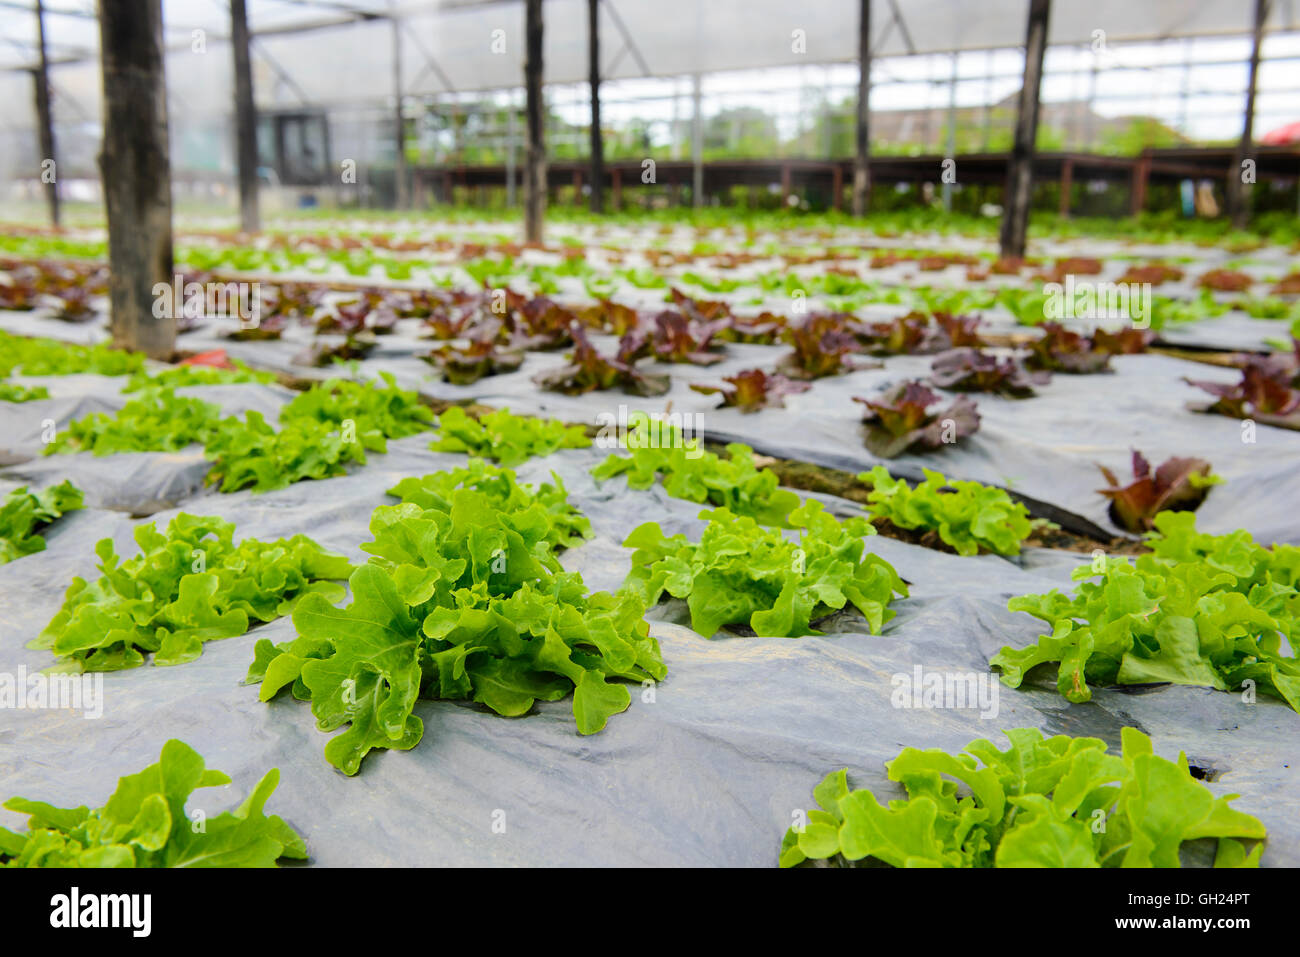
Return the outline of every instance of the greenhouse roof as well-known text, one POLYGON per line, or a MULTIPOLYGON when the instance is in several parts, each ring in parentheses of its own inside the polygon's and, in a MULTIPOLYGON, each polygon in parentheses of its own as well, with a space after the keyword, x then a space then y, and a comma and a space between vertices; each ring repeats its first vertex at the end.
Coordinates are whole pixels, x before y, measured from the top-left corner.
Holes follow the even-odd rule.
MULTIPOLYGON (((389 16, 396 12, 403 20, 403 86, 411 94, 518 87, 522 74, 523 0, 248 0, 250 27, 259 44, 309 95, 347 85, 350 97, 391 93, 389 16)), ((857 0, 601 0, 603 76, 613 79, 852 61, 857 56, 857 0)), ((1054 45, 1091 44, 1104 32, 1105 43, 1248 34, 1254 6, 1242 0, 1094 0, 1088 3, 1054 3, 1048 40, 1054 45)), ((1028 0, 873 0, 874 51, 881 56, 1017 47, 1023 43, 1028 0)), ((587 76, 586 0, 545 0, 544 77, 550 83, 582 82, 587 76)), ((49 0, 45 4, 48 53, 53 65, 96 59, 99 33, 92 0, 49 0)), ((173 52, 189 51, 199 30, 205 44, 223 45, 229 30, 229 6, 222 0, 163 0, 167 48, 173 52)), ((0 69, 31 69, 36 63, 36 31, 33 0, 0 0, 0 69)), ((1268 25, 1270 31, 1300 30, 1300 2, 1273 0, 1268 25)))

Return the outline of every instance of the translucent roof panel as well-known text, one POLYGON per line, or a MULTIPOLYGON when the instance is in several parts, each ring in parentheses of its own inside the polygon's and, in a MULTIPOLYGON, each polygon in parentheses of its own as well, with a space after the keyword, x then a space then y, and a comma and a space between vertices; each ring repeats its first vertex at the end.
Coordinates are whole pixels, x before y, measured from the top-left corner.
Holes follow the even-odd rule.
MULTIPOLYGON (((250 27, 282 69, 314 99, 370 99, 391 93, 391 39, 386 18, 395 9, 403 20, 404 85, 411 93, 515 87, 521 82, 523 54, 523 0, 248 0, 250 27)), ((609 78, 659 76, 855 60, 857 53, 858 0, 601 0, 602 74, 609 78)), ((1065 45, 1249 33, 1253 6, 1248 0, 1056 0, 1051 11, 1049 41, 1065 45)), ((1015 47, 1023 43, 1028 0, 872 0, 873 47, 880 56, 1015 47)), ((587 0, 545 0, 545 80, 554 83, 579 82, 587 77, 587 0)), ((51 0, 46 5, 50 58, 56 63, 97 56, 98 32, 92 0, 51 0)), ((163 0, 166 43, 172 51, 185 51, 200 30, 206 43, 221 47, 229 33, 229 10, 225 0, 163 0)), ((35 62, 34 0, 0 0, 0 69, 30 68, 35 62)), ((1269 30, 1300 30, 1300 1, 1276 0, 1271 6, 1269 30)))

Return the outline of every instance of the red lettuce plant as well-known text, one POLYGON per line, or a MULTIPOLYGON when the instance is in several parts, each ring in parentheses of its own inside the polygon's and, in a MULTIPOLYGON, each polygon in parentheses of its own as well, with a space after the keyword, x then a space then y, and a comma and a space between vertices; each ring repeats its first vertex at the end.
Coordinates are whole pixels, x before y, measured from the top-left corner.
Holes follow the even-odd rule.
POLYGON ((38 302, 38 296, 40 292, 36 283, 25 273, 14 272, 9 283, 0 283, 0 310, 27 311, 34 309, 38 302))
POLYGON ((670 297, 679 310, 691 319, 703 322, 707 322, 720 319, 727 319, 731 317, 731 310, 729 304, 724 301, 699 300, 691 298, 675 288, 670 288, 670 297))
POLYGON ((1051 376, 1042 372, 1030 372, 1015 358, 999 359, 992 354, 973 348, 957 348, 940 355, 932 362, 930 382, 935 386, 960 391, 976 391, 993 393, 1013 398, 1024 398, 1034 395, 1034 386, 1045 385, 1051 376))
POLYGON ((717 335, 719 339, 732 342, 770 345, 776 342, 787 324, 784 316, 766 311, 754 317, 732 317, 732 322, 717 335))
POLYGON ((428 320, 433 316, 456 307, 477 306, 483 297, 481 293, 460 289, 445 289, 440 288, 429 290, 421 289, 396 292, 389 300, 391 306, 398 317, 428 320))
POLYGON ((262 306, 262 315, 263 321, 272 316, 303 321, 313 318, 322 301, 325 290, 319 286, 301 283, 282 283, 270 288, 270 296, 264 295, 262 306))
POLYGON ((59 304, 55 312, 55 317, 66 322, 81 323, 92 320, 98 315, 91 302, 93 297, 89 290, 83 287, 75 286, 69 286, 56 296, 59 304))
POLYGON ((1280 279, 1274 286, 1271 291, 1273 295, 1300 295, 1300 272, 1292 272, 1280 279))
POLYGON ((335 362, 344 362, 366 358, 377 344, 373 338, 363 338, 348 336, 343 342, 332 345, 319 341, 312 343, 295 355, 291 361, 293 365, 320 367, 326 367, 335 362))
POLYGON ((712 340, 731 321, 726 318, 707 320, 693 318, 673 310, 665 310, 654 316, 649 338, 651 352, 658 361, 665 362, 710 365, 722 361, 724 355, 711 350, 712 340))
POLYGON ((533 380, 542 389, 575 395, 618 387, 630 394, 645 396, 660 395, 668 391, 670 381, 668 376, 642 373, 635 368, 634 361, 627 360, 622 352, 612 359, 602 356, 590 342, 581 325, 575 323, 570 331, 574 344, 574 349, 567 364, 557 369, 539 373, 533 380))
POLYGON ((982 320, 977 316, 955 316, 946 312, 935 312, 933 318, 940 331, 940 337, 944 344, 943 348, 968 347, 979 347, 984 343, 977 332, 982 320))
POLYGON ((800 325, 786 327, 785 338, 793 347, 793 352, 782 359, 776 368, 784 374, 799 379, 807 380, 840 374, 869 366, 855 363, 848 357, 859 350, 858 340, 845 328, 846 316, 838 314, 816 314, 808 316, 800 325))
POLYGON ((587 326, 620 336, 637 327, 639 320, 637 311, 631 307, 603 298, 598 298, 597 303, 582 310, 579 314, 580 321, 587 326))
POLYGON ((571 328, 579 324, 577 314, 543 295, 529 299, 506 289, 506 297, 510 307, 507 324, 512 334, 512 343, 515 348, 546 350, 562 348, 572 343, 571 328))
POLYGON ((1165 282, 1181 280, 1184 275, 1183 271, 1170 265, 1162 263, 1151 263, 1143 266, 1131 265, 1116 283, 1161 285, 1165 282))
POLYGON ((341 333, 350 338, 367 331, 377 334, 387 334, 393 331, 397 317, 392 307, 387 301, 383 291, 375 288, 359 291, 357 299, 337 303, 333 315, 326 315, 317 321, 317 333, 341 333))
POLYGON ((867 352, 875 355, 924 354, 942 352, 956 347, 979 346, 982 342, 977 331, 980 321, 978 317, 956 317, 948 313, 936 313, 931 317, 915 311, 886 322, 850 322, 850 328, 862 343, 867 352))
POLYGON ((1300 389, 1296 388, 1300 374, 1293 370, 1290 363, 1277 358, 1252 356, 1245 360, 1240 381, 1232 384, 1226 384, 1183 378, 1187 382, 1217 397, 1215 402, 1197 409, 1236 418, 1255 419, 1274 425, 1300 429, 1300 389))
POLYGON ((1043 335, 1028 344, 1029 353, 1024 363, 1029 368, 1075 374, 1088 374, 1110 371, 1110 352, 1094 350, 1092 340, 1055 322, 1044 322, 1041 327, 1043 335))
POLYGON ((1239 271, 1224 269, 1215 269, 1206 272, 1199 277, 1198 283, 1200 287, 1214 291, 1225 292, 1240 292, 1248 290, 1254 281, 1250 275, 1239 271))
POLYGON ((446 343, 435 348, 423 358, 441 371, 448 382, 458 385, 469 385, 483 377, 516 371, 523 363, 523 353, 500 347, 491 339, 470 338, 465 346, 446 343))
POLYGON ((439 369, 449 383, 460 385, 469 385, 483 377, 516 371, 522 364, 524 356, 521 351, 498 345, 498 336, 503 324, 500 320, 481 322, 467 338, 466 344, 460 345, 450 342, 436 347, 422 358, 439 369))
POLYGON ((1041 326, 1044 335, 1028 344, 1029 354, 1024 363, 1028 368, 1072 374, 1090 374, 1110 371, 1110 357, 1116 354, 1131 354, 1144 351, 1154 337, 1150 332, 1129 327, 1112 333, 1099 328, 1089 336, 1067 329, 1058 322, 1044 322, 1041 326))
POLYGON ((939 351, 935 346, 933 332, 925 315, 917 311, 888 321, 872 322, 851 321, 848 325, 852 332, 858 339, 867 353, 874 355, 888 355, 913 354, 939 351))
POLYGON ((1219 477, 1212 474, 1210 463, 1203 459, 1188 457, 1172 457, 1153 470, 1143 455, 1135 449, 1132 454, 1133 481, 1125 485, 1105 466, 1098 466, 1110 486, 1098 491, 1110 500, 1110 517, 1115 524, 1131 532, 1142 533, 1153 530, 1156 513, 1163 511, 1193 511, 1203 502, 1211 486, 1220 482, 1219 477))
POLYGON ((862 403, 867 409, 863 416, 866 448, 881 458, 892 458, 911 449, 935 449, 972 434, 979 429, 980 418, 975 403, 967 397, 959 396, 946 409, 933 410, 943 399, 920 382, 912 381, 896 386, 874 399, 854 397, 854 401, 862 403))
POLYGON ((745 413, 751 413, 763 408, 784 408, 784 396, 804 392, 812 387, 809 383, 792 380, 780 374, 768 374, 759 368, 742 371, 733 376, 723 377, 723 382, 730 385, 719 386, 692 384, 691 389, 702 394, 721 394, 723 407, 734 407, 745 413))
POLYGON ((1129 326, 1112 332, 1101 328, 1095 329, 1092 335, 1092 346, 1094 350, 1108 352, 1113 355, 1121 355, 1138 354, 1146 351, 1155 338, 1154 332, 1129 326))

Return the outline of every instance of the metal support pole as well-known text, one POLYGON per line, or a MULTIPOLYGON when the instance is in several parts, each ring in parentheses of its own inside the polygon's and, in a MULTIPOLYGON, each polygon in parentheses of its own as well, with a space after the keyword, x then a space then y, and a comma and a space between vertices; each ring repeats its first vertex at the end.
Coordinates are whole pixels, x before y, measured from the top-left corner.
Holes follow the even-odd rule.
POLYGON ((852 215, 856 217, 865 216, 868 207, 871 189, 869 167, 869 104, 871 55, 870 42, 871 24, 870 20, 871 0, 860 0, 859 41, 858 47, 859 59, 859 77, 855 132, 855 156, 853 182, 852 215))
POLYGON ((392 11, 390 17, 392 40, 392 76, 394 101, 395 147, 394 177, 395 181, 395 207, 401 210, 408 208, 407 189, 407 165, 405 149, 405 121, 403 104, 401 46, 401 22, 396 12, 396 0, 390 0, 392 11))
POLYGON ((703 185, 704 181, 703 158, 702 95, 700 74, 696 73, 693 77, 692 157, 693 170, 692 189, 692 204, 694 208, 701 208, 703 204, 703 185))
POLYGON ((590 210, 598 214, 603 212, 603 146, 600 113, 600 72, 598 18, 600 0, 588 0, 589 61, 590 107, 591 114, 590 147, 590 173, 591 185, 590 210))
MULTIPOLYGON (((958 69, 958 58, 955 52, 951 54, 951 76, 949 88, 949 99, 947 115, 946 157, 952 160, 955 156, 956 148, 956 96, 958 69)), ((945 213, 951 213, 953 185, 945 179, 942 183, 942 205, 945 213)))

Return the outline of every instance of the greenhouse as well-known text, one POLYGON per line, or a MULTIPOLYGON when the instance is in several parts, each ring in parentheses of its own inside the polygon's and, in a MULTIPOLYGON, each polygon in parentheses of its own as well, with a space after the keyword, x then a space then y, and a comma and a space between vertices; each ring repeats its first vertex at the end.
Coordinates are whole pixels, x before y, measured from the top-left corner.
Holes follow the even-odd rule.
POLYGON ((1287 868, 1300 863, 1300 7, 1282 0, 1070 4, 1048 0, 234 0, 0 1, 0 868, 134 867, 1287 868))

